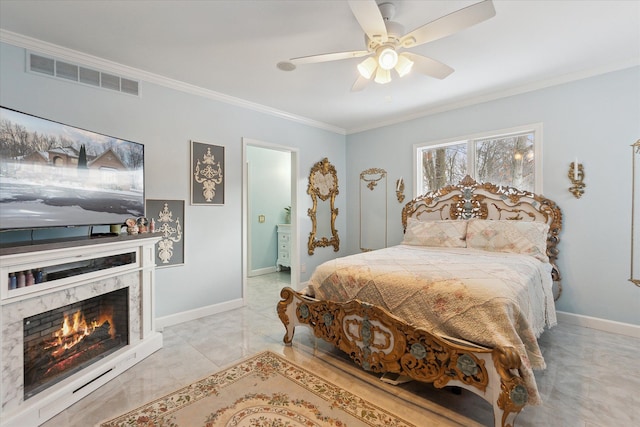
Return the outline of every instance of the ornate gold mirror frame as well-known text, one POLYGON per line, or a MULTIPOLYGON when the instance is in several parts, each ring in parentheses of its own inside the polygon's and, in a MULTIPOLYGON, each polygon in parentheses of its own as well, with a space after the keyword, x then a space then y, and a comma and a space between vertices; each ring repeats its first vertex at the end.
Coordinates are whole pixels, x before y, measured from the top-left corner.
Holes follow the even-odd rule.
POLYGON ((325 157, 322 161, 318 162, 311 168, 307 192, 312 197, 313 206, 308 210, 308 214, 312 222, 312 230, 310 233, 308 243, 308 254, 313 256, 315 248, 333 246, 335 252, 339 251, 339 239, 337 230, 335 228, 335 220, 338 214, 338 210, 335 206, 335 198, 338 193, 338 180, 335 168, 325 157), (322 235, 318 236, 320 229, 326 229, 329 236, 322 235), (330 232, 325 222, 329 221, 330 216, 330 232), (319 215, 319 211, 322 213, 327 213, 327 215, 319 215), (325 206, 328 201, 329 205, 325 206))
POLYGON ((640 230, 640 209, 635 205, 640 199, 640 174, 636 173, 636 160, 640 155, 640 138, 636 143, 632 145, 632 200, 631 215, 632 219, 631 224, 631 262, 630 281, 640 288, 640 272, 635 270, 640 269, 640 260, 636 259, 640 256, 640 237, 638 234, 638 230, 640 230))
POLYGON ((376 168, 371 168, 360 172, 360 179, 360 249, 364 252, 385 248, 387 245, 387 173, 384 169, 376 168))

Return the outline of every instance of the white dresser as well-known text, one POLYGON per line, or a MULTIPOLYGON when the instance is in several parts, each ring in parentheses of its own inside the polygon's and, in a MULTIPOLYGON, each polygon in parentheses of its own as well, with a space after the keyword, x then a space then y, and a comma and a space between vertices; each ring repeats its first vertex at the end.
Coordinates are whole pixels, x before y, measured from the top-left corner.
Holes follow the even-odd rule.
POLYGON ((278 256, 276 264, 276 271, 280 271, 282 267, 291 267, 290 257, 291 249, 291 224, 277 224, 278 246, 278 256))

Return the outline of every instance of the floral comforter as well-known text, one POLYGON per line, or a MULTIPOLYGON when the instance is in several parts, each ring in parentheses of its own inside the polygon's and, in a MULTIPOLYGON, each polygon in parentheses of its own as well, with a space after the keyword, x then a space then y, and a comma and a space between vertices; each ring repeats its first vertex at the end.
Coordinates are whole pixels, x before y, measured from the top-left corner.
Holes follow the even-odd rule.
POLYGON ((512 346, 518 351, 523 362, 522 375, 529 392, 529 404, 541 404, 532 369, 545 369, 545 363, 537 341, 544 328, 556 325, 556 316, 552 290, 551 265, 527 255, 491 252, 467 248, 431 248, 419 246, 400 245, 392 247, 340 258, 323 263, 316 269, 308 283, 308 293, 316 299, 338 301, 356 299, 380 306, 414 326, 424 328, 434 333, 458 338, 489 347, 512 346))

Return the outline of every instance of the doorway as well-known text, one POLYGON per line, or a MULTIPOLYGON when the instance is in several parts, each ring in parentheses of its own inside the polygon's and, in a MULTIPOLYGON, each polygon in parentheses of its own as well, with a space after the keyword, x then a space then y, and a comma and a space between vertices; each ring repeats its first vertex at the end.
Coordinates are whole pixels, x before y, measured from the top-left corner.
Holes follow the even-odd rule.
POLYGON ((297 288, 298 279, 298 251, 296 202, 297 190, 298 151, 294 148, 243 138, 243 298, 246 298, 247 278, 280 272, 289 274, 291 287, 297 288), (287 254, 289 262, 283 261, 287 254), (289 252, 280 253, 284 250, 289 252))

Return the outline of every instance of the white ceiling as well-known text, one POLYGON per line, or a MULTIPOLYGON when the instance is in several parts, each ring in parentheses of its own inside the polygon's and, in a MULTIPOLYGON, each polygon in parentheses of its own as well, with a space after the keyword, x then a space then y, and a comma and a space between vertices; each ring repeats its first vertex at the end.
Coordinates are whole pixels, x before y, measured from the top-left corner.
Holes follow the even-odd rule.
MULTIPOLYGON (((463 105, 640 64, 640 1, 534 0, 494 0, 496 17, 448 37, 416 47, 412 51, 438 60, 454 68, 455 72, 443 80, 417 75, 410 75, 385 85, 371 83, 361 92, 349 91, 357 76, 356 66, 362 59, 300 65, 294 71, 284 72, 275 67, 277 63, 295 57, 324 53, 365 49, 363 34, 346 1, 274 0, 146 1, 142 0, 114 1, 0 0, 0 35, 22 35, 199 87, 229 97, 237 98, 295 118, 317 122, 319 126, 350 133, 463 105)), ((405 26, 406 32, 477 1, 473 0, 425 1, 391 0, 397 6, 394 20, 405 26)))

